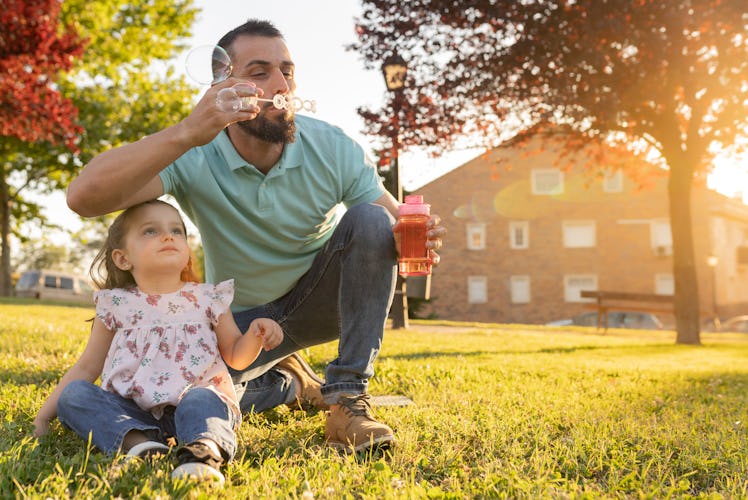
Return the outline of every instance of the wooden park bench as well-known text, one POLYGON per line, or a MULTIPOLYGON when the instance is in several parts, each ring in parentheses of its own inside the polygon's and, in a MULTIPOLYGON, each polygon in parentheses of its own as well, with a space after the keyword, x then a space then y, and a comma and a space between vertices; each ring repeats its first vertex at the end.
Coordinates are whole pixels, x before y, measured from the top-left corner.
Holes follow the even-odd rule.
POLYGON ((660 313, 673 313, 673 295, 667 295, 608 291, 581 291, 579 295, 583 298, 593 298, 597 302, 585 306, 597 309, 596 325, 598 330, 602 327, 606 331, 608 327, 608 311, 612 310, 617 311, 630 311, 660 313))

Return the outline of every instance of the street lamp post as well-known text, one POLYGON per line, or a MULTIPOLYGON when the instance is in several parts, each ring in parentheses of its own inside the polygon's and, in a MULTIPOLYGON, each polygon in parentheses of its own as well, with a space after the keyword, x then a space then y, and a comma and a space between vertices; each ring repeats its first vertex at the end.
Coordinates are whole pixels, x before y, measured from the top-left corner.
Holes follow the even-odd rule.
MULTIPOLYGON (((390 191, 399 203, 403 201, 402 185, 400 180, 399 153, 400 112, 402 107, 403 94, 407 73, 407 66, 405 60, 396 53, 386 59, 381 67, 387 89, 394 93, 394 109, 392 139, 391 174, 392 180, 390 191)), ((408 328, 408 314, 406 284, 402 276, 398 275, 392 309, 392 329, 408 328)))

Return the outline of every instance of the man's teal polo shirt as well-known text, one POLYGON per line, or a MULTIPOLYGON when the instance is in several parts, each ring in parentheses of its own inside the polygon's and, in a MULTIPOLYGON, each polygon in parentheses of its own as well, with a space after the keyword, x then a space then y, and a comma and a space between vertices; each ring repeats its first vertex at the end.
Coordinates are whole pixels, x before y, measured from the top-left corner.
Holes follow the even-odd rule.
POLYGON ((265 175, 241 158, 224 130, 209 144, 191 149, 160 173, 165 193, 173 195, 182 209, 199 229, 205 255, 206 281, 216 283, 233 277, 236 287, 233 309, 239 310, 267 303, 285 294, 309 268, 318 251, 329 238, 340 217, 339 205, 348 206, 372 202, 386 192, 376 169, 366 156, 362 148, 338 128, 313 118, 296 116, 296 141, 286 145, 278 163, 265 175))

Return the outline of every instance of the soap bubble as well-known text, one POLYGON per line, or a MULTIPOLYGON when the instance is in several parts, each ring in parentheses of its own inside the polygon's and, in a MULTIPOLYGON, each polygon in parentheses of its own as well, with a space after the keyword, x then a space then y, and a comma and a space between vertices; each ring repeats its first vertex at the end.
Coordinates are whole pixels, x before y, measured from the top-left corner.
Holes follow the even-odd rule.
POLYGON ((186 56, 185 65, 186 71, 189 76, 200 85, 210 85, 219 83, 225 80, 231 75, 233 68, 231 60, 227 52, 221 47, 217 45, 202 45, 192 49, 186 56))

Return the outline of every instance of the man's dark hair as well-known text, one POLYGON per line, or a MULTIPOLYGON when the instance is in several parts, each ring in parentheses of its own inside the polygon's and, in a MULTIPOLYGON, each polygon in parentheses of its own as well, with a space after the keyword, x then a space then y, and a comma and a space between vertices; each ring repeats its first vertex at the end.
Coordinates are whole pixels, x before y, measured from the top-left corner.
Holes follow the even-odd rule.
POLYGON ((279 38, 283 39, 282 33, 269 21, 254 19, 249 19, 248 21, 227 33, 219 40, 218 45, 227 50, 239 36, 261 36, 271 38, 279 38))

